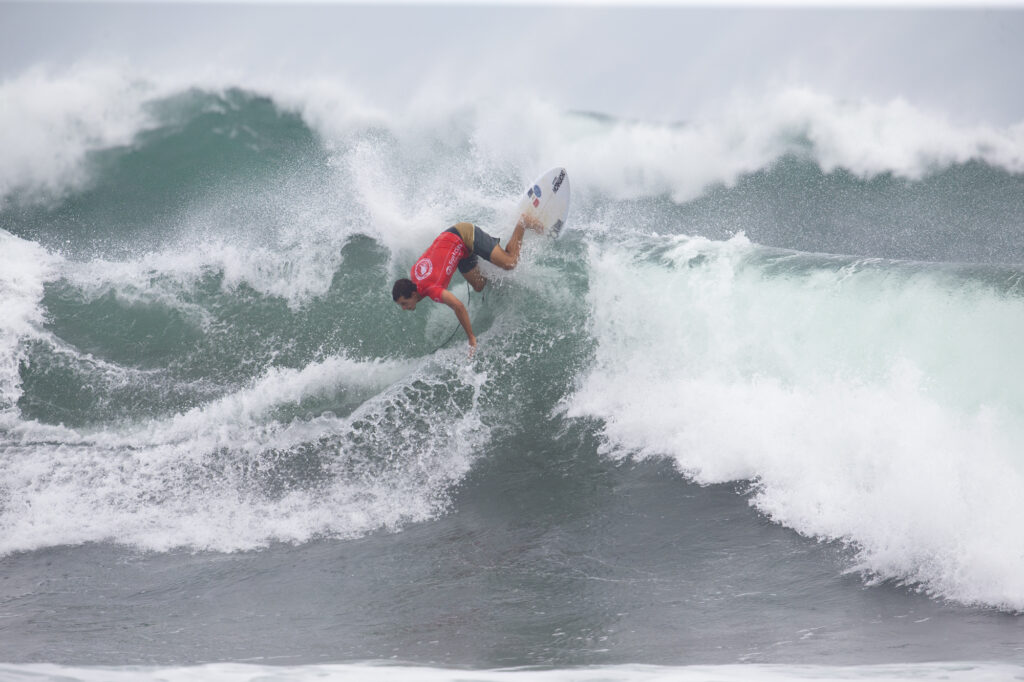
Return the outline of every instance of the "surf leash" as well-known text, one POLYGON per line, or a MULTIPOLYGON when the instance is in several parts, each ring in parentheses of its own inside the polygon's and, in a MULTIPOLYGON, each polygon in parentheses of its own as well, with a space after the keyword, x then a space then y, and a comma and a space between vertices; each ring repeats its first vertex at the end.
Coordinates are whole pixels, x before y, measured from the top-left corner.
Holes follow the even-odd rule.
MULTIPOLYGON (((453 339, 455 335, 461 328, 461 324, 457 323, 450 335, 430 353, 432 355, 445 346, 453 339)), ((466 287, 467 285, 467 296, 466 305, 468 309, 472 291, 471 290, 470 285, 467 280, 466 287)))

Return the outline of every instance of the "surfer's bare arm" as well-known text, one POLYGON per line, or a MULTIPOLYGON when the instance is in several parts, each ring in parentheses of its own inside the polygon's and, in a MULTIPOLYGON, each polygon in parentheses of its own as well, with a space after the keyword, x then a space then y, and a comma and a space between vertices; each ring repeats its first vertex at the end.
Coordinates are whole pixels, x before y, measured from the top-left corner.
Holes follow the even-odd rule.
POLYGON ((453 294, 449 290, 445 290, 441 296, 441 301, 452 309, 465 332, 470 346, 475 349, 477 343, 476 338, 473 332, 470 318, 467 310, 464 304, 453 294))

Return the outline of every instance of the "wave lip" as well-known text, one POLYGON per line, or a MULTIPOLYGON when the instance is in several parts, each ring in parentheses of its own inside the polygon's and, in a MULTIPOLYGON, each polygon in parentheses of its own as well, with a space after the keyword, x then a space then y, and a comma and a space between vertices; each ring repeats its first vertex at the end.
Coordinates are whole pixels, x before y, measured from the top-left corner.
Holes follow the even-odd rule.
MULTIPOLYGON (((380 221, 401 223, 412 218, 410 206, 386 205, 386 197, 372 196, 381 179, 401 188, 390 176, 398 165, 406 172, 439 160, 458 176, 462 166, 480 176, 499 166, 536 167, 554 159, 572 169, 579 187, 621 200, 666 195, 683 204, 717 185, 733 186, 741 176, 763 170, 789 154, 815 161, 826 173, 842 168, 863 179, 888 174, 915 181, 952 166, 977 161, 1016 175, 1024 172, 1024 121, 1005 126, 959 123, 899 97, 887 101, 845 100, 809 88, 789 87, 756 97, 740 95, 684 123, 662 123, 564 111, 546 101, 516 94, 510 102, 493 95, 483 103, 469 104, 464 97, 419 99, 412 110, 399 114, 371 106, 365 97, 340 81, 317 78, 283 80, 267 76, 208 75, 190 80, 178 74, 134 71, 120 66, 84 62, 61 72, 34 67, 0 85, 0 146, 9 151, 0 170, 0 202, 34 192, 57 196, 87 183, 86 160, 91 152, 136 144, 141 133, 158 125, 161 109, 175 110, 179 128, 216 105, 210 103, 201 113, 173 103, 185 93, 244 93, 244 97, 268 97, 277 111, 298 117, 317 139, 332 169, 357 171, 339 181, 338 189, 357 186, 373 203, 361 208, 380 221), (405 158, 388 158, 394 143, 400 147, 405 158), (472 158, 468 164, 453 160, 468 153, 472 158)), ((260 139, 256 132, 260 124, 249 110, 230 131, 271 150, 284 139, 260 139)), ((443 180, 418 201, 459 189, 443 180)))
POLYGON ((84 170, 87 155, 94 151, 129 144, 149 120, 142 105, 153 93, 149 86, 116 67, 83 64, 59 73, 42 67, 34 67, 0 84, 0 148, 4 149, 4 158, 0 168, 0 206, 17 191, 26 191, 30 194, 58 195, 83 185, 87 180, 84 170))
MULTIPOLYGON (((856 544, 864 572, 906 581, 960 601, 1024 609, 1020 532, 1008 519, 1019 518, 1024 370, 1012 341, 1024 334, 1019 292, 909 265, 853 259, 799 265, 796 255, 769 254, 739 237, 723 244, 689 237, 643 242, 652 227, 642 219, 629 234, 641 244, 637 256, 601 241, 599 215, 646 206, 674 230, 678 204, 791 156, 866 177, 885 173, 913 180, 971 159, 1024 174, 1024 123, 1002 128, 956 125, 905 102, 845 102, 807 90, 787 90, 754 102, 739 100, 701 120, 674 125, 566 113, 545 102, 466 104, 403 116, 367 115, 329 83, 236 83, 231 97, 133 80, 120 71, 82 68, 59 75, 36 69, 0 86, 5 135, 36 139, 49 129, 68 151, 38 166, 20 146, 0 172, 0 197, 29 198, 31 187, 59 196, 79 190, 89 153, 129 144, 148 163, 167 139, 172 150, 202 148, 190 134, 146 135, 150 112, 180 104, 178 124, 203 139, 224 133, 237 152, 256 145, 255 162, 237 176, 219 179, 200 202, 171 193, 165 232, 195 239, 165 240, 145 255, 133 251, 135 233, 109 231, 96 219, 96 243, 116 242, 129 256, 61 264, 61 276, 84 298, 106 295, 179 309, 205 334, 215 318, 186 294, 200 283, 217 288, 215 306, 249 290, 306 311, 338 287, 368 316, 387 295, 380 281, 409 267, 406 260, 453 217, 507 225, 519 170, 553 157, 579 174, 577 246, 591 249, 586 277, 595 362, 566 403, 570 416, 600 416, 610 450, 672 457, 699 481, 754 480, 753 502, 769 516, 809 535, 856 544), (368 234, 359 278, 341 253, 368 234), (289 182, 254 200, 292 170, 289 182), (54 106, 38 121, 30 114, 47 103, 54 106)), ((186 413, 96 433, 18 422, 24 343, 44 325, 43 288, 60 260, 40 245, 0 231, 0 294, 6 309, 0 325, 0 410, 22 467, 38 445, 29 434, 46 432, 85 477, 66 492, 84 504, 67 518, 122 505, 160 525, 159 502, 171 497, 154 472, 198 479, 214 491, 181 507, 182 518, 197 519, 220 503, 220 517, 250 513, 221 476, 249 476, 244 460, 273 469, 280 451, 304 455, 322 440, 340 459, 310 464, 329 481, 343 467, 376 463, 366 443, 439 462, 440 452, 388 415, 384 405, 419 406, 438 385, 420 388, 396 376, 394 391, 370 395, 343 361, 296 360, 303 370, 270 370, 273 348, 254 364, 262 374, 239 391, 186 413), (324 395, 355 413, 308 419, 301 406, 324 395), (129 485, 117 482, 115 462, 128 463, 129 485), (109 486, 103 499, 84 493, 97 480, 109 486), (333 396, 335 384, 349 385, 353 398, 333 396), (233 470, 215 470, 218 456, 233 470)), ((114 532, 98 527, 65 539, 118 537, 153 547, 181 542, 216 547, 226 535, 200 540, 183 531, 170 540, 147 538, 141 524, 114 532)), ((270 537, 311 537, 316 521, 300 529, 260 533, 257 520, 241 546, 254 546, 270 537)), ((57 482, 53 456, 17 473, 32 481, 57 482)), ((438 507, 433 483, 419 499, 420 518, 438 507)), ((288 504, 309 511, 314 493, 298 488, 288 504)), ((440 462, 440 479, 457 480, 461 459, 440 462)), ((57 244, 69 226, 41 219, 57 244)), ((467 408, 461 426, 479 436, 475 410, 467 408)), ((884 237, 891 224, 868 224, 868 237, 884 237)), ((363 364, 357 369, 376 379, 391 371, 363 364)), ((454 374, 452 393, 476 390, 454 374)), ((39 218, 48 208, 0 214, 39 218)), ((100 217, 107 206, 104 195, 92 199, 100 217)), ((712 217, 727 226, 735 216, 725 211, 712 217)), ((233 320, 254 312, 244 300, 233 320)), ((883 187, 900 201, 898 182, 883 187)), ((427 430, 446 443, 453 433, 427 430)), ((949 203, 932 212, 944 220, 949 203)), ((336 499, 358 498, 358 487, 336 499)))
POLYGON ((577 186, 620 201, 665 195, 680 204, 693 200, 717 185, 733 186, 744 176, 767 169, 787 155, 812 161, 828 174, 841 168, 864 180, 887 174, 915 182, 952 166, 978 161, 1013 174, 1024 173, 1024 122, 1008 126, 958 124, 900 98, 880 103, 868 100, 846 101, 807 88, 789 88, 757 98, 739 96, 721 108, 684 123, 675 124, 622 120, 596 115, 561 112, 540 101, 527 108, 528 116, 504 121, 489 120, 482 112, 478 140, 497 156, 514 155, 505 138, 514 125, 526 128, 531 139, 576 172, 577 186))

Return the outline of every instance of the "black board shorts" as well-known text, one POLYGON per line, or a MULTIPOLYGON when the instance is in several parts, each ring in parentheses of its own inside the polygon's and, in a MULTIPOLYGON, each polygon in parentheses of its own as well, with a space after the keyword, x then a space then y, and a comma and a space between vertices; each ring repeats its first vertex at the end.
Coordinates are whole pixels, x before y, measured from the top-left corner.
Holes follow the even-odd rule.
POLYGON ((458 270, 464 274, 477 267, 477 255, 490 262, 490 256, 495 246, 499 244, 500 240, 488 234, 477 226, 467 222, 463 222, 450 227, 445 231, 458 235, 469 249, 470 254, 458 261, 458 270))

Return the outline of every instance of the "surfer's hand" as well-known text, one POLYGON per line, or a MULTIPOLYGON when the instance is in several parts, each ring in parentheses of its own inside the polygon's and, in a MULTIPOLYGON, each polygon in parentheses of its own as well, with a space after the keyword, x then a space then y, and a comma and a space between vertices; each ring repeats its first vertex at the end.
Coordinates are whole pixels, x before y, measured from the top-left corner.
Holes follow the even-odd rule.
POLYGON ((517 226, 521 225, 538 233, 543 233, 544 227, 542 223, 535 217, 527 213, 522 213, 517 226))
POLYGON ((468 341, 470 346, 469 351, 468 357, 471 358, 474 356, 476 350, 477 342, 476 337, 470 334, 468 341))

